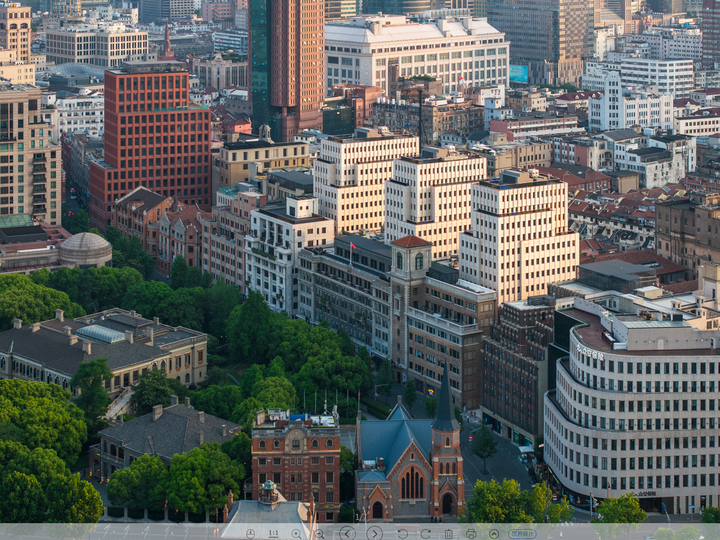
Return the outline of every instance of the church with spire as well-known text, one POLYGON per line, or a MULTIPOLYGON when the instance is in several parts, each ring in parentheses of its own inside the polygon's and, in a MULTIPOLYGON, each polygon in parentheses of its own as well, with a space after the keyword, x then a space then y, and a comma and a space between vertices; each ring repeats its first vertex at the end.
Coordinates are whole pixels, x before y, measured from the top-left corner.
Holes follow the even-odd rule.
POLYGON ((162 55, 158 57, 158 61, 176 61, 175 55, 171 45, 170 39, 169 26, 169 19, 166 22, 165 36, 163 48, 162 55))
POLYGON ((465 487, 463 477, 463 461, 460 450, 460 426, 455 416, 448 380, 448 371, 445 365, 440 391, 436 419, 414 419, 403 404, 401 396, 386 420, 361 420, 360 414, 357 421, 356 452, 358 459, 358 470, 356 474, 356 508, 370 521, 390 521, 400 518, 424 518, 456 515, 465 508, 465 487))

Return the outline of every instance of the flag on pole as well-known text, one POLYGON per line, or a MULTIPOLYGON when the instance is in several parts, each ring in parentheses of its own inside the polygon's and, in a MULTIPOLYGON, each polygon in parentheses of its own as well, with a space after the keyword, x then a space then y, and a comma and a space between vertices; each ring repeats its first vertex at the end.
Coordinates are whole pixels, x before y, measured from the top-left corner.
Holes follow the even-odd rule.
POLYGON ((351 245, 351 249, 356 249, 356 247, 352 242, 351 245))

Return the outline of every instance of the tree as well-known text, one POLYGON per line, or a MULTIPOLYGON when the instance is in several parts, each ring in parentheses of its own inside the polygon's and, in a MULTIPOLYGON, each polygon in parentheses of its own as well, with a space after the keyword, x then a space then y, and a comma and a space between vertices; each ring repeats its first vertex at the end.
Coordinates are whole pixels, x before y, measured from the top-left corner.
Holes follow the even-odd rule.
POLYGON ((680 527, 675 536, 677 540, 696 540, 701 537, 696 527, 690 525, 687 525, 680 527))
POLYGON ((120 306, 128 288, 143 282, 143 274, 134 268, 122 268, 102 267, 100 268, 91 268, 87 270, 87 276, 91 280, 92 292, 92 300, 96 310, 104 310, 120 306))
POLYGON ((187 276, 188 278, 189 269, 185 257, 178 255, 175 258, 171 267, 170 275, 171 283, 171 288, 175 290, 186 286, 187 276))
POLYGON ((484 468, 483 473, 487 475, 486 459, 495 455, 498 447, 497 442, 486 422, 483 420, 479 429, 475 432, 471 451, 482 460, 484 468))
POLYGON ((194 392, 192 400, 195 408, 208 414, 228 420, 230 419, 234 410, 243 400, 243 394, 241 388, 235 385, 229 386, 213 386, 194 392))
POLYGON ((235 423, 240 424, 247 433, 250 434, 254 423, 256 413, 266 407, 258 400, 254 396, 246 399, 239 405, 235 409, 232 414, 231 421, 235 423))
POLYGON ((720 523, 720 508, 714 507, 705 507, 702 514, 701 522, 707 524, 716 523, 720 523))
POLYGON ((454 406, 454 415, 460 426, 461 431, 462 430, 464 426, 464 422, 461 409, 457 406, 454 406))
POLYGON ((342 506, 341 506, 338 517, 338 523, 359 523, 361 517, 358 510, 351 505, 347 504, 342 506))
POLYGON ((676 536, 675 531, 669 528, 658 528, 653 535, 653 540, 676 540, 676 536))
POLYGON ((286 378, 286 374, 284 368, 284 363, 281 357, 277 356, 270 363, 265 372, 265 377, 273 377, 286 378))
POLYGON ((575 510, 570 506, 567 496, 563 496, 561 500, 553 505, 553 491, 543 483, 539 483, 534 485, 532 489, 526 492, 526 510, 532 519, 534 523, 559 523, 571 521, 575 510))
POLYGON ((128 288, 122 300, 121 305, 123 309, 129 310, 133 310, 148 318, 163 316, 164 321, 164 315, 160 310, 160 306, 165 300, 173 295, 174 291, 165 283, 158 281, 144 281, 128 288))
POLYGON ((608 498, 602 501, 597 507, 597 513, 598 517, 593 519, 593 523, 633 524, 643 522, 647 517, 646 512, 641 509, 639 505, 639 501, 633 493, 627 493, 618 498, 608 498))
POLYGON ((416 379, 408 378, 405 388, 403 396, 403 400, 407 404, 408 410, 412 408, 417 399, 417 394, 415 380, 416 379))
POLYGON ((197 287, 192 289, 187 288, 183 288, 173 291, 173 294, 167 297, 159 304, 158 309, 163 315, 163 321, 167 324, 173 326, 181 326, 200 331, 203 327, 205 306, 205 291, 201 288, 197 287))
POLYGON ((245 371, 241 380, 241 387, 245 397, 249 397, 253 396, 253 386, 264 379, 264 370, 262 365, 255 364, 245 371))
POLYGON ((349 335, 344 329, 337 330, 337 336, 339 340, 342 354, 348 356, 355 356, 355 346, 352 339, 349 335))
POLYGON ((387 398, 394 392, 395 377, 389 359, 384 359, 381 364, 378 376, 376 388, 379 393, 385 396, 385 402, 387 405, 387 398))
POLYGON ((427 397, 424 402, 424 411, 427 418, 433 419, 435 418, 438 406, 438 398, 432 397, 427 397))
POLYGON ((477 481, 474 487, 472 496, 467 503, 466 513, 460 516, 460 521, 464 523, 532 523, 532 517, 527 511, 527 497, 520 488, 518 481, 505 479, 501 485, 493 480, 489 482, 477 481))
POLYGON ((162 461, 160 457, 152 455, 144 455, 137 459, 127 468, 116 470, 111 476, 107 486, 108 497, 111 503, 117 505, 152 510, 159 510, 163 508, 167 497, 166 488, 169 473, 168 468, 162 461))
POLYGON ((243 467, 247 478, 251 473, 252 461, 252 440, 248 434, 244 432, 240 432, 221 445, 221 451, 227 455, 235 462, 243 467))
POLYGON ((174 379, 167 378, 165 371, 152 367, 154 368, 140 375, 138 382, 134 387, 134 392, 131 398, 131 403, 134 407, 138 416, 150 413, 155 405, 161 405, 164 407, 170 406, 170 397, 175 394, 180 400, 189 395, 189 392, 183 384, 174 379))
POLYGON ((0 423, 14 424, 20 431, 21 443, 30 449, 41 448, 54 450, 58 456, 69 464, 73 464, 76 460, 83 444, 87 438, 87 430, 82 411, 74 404, 68 401, 72 394, 57 385, 26 381, 19 379, 0 379, 0 423))
POLYGON ((0 441, 0 478, 3 474, 15 471, 35 477, 44 491, 58 477, 68 476, 70 472, 65 463, 59 458, 54 450, 37 448, 31 451, 26 447, 17 443, 13 443, 6 441, 0 441), (3 454, 10 459, 3 463, 3 454))
POLYGON ((35 523, 44 522, 46 517, 46 499, 41 486, 34 476, 15 471, 6 475, 0 484, 0 522, 7 523, 35 523))
POLYGON ((288 379, 277 377, 269 377, 257 382, 253 388, 253 394, 259 402, 263 404, 265 408, 277 408, 285 410, 294 408, 296 393, 295 389, 288 379))
POLYGON ((90 432, 96 431, 99 426, 106 426, 104 419, 99 421, 100 417, 105 415, 111 400, 103 382, 113 379, 113 373, 107 365, 107 358, 100 357, 95 359, 80 363, 78 370, 69 383, 80 389, 80 395, 73 401, 83 412, 90 432))
POLYGON ((251 290, 246 301, 232 311, 227 328, 231 355, 236 359, 248 362, 252 364, 266 364, 270 358, 269 354, 276 332, 280 330, 279 317, 270 310, 261 294, 251 290))
POLYGON ((59 476, 48 489, 48 493, 53 495, 48 497, 49 504, 48 521, 58 523, 97 523, 104 512, 104 506, 100 494, 90 483, 80 479, 79 473, 69 477, 59 476))
POLYGON ((63 228, 73 235, 89 231, 89 216, 87 212, 81 209, 80 209, 71 216, 64 212, 63 213, 62 222, 63 228))
POLYGON ((358 463, 357 456, 350 450, 344 446, 341 446, 340 459, 340 493, 341 501, 350 500, 348 499, 354 498, 355 492, 354 472, 358 469, 358 463))
POLYGON ((206 324, 206 331, 221 339, 227 338, 227 327, 231 312, 241 303, 241 295, 239 287, 232 286, 227 283, 221 278, 207 290, 207 308, 208 312, 205 318, 206 324))

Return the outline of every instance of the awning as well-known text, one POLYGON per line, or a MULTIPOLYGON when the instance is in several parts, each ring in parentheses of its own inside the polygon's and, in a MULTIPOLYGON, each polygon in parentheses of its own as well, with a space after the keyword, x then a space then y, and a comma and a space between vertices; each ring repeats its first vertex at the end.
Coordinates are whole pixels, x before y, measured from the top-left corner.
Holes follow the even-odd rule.
POLYGON ((520 453, 532 453, 534 452, 534 448, 531 446, 520 446, 519 449, 520 453))

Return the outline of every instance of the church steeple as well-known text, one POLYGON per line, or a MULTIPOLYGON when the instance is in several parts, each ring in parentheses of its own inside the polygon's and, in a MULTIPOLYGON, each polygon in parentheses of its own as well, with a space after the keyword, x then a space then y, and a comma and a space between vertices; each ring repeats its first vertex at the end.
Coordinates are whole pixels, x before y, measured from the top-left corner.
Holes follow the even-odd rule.
POLYGON ((454 407, 451 399, 448 373, 446 361, 443 372, 443 378, 439 394, 439 398, 437 416, 431 428, 436 431, 449 432, 460 430, 460 426, 455 416, 454 407))
POLYGON ((169 30, 169 19, 167 19, 166 24, 165 37, 163 50, 162 55, 158 60, 164 61, 175 60, 175 56, 171 46, 169 30))

